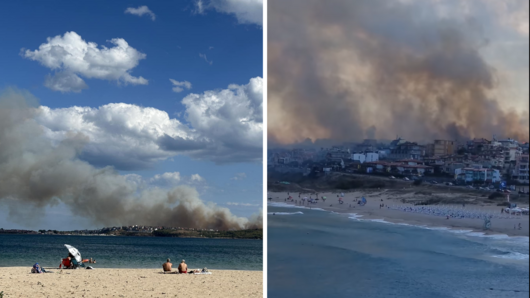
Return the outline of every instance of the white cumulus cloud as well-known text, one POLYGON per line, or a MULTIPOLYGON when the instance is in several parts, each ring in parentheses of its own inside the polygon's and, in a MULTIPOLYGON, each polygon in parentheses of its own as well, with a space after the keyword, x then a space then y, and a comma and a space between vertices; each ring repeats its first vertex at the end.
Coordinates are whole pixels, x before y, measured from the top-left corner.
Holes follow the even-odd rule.
POLYGON ((70 133, 82 133, 87 140, 80 157, 93 164, 102 166, 111 165, 122 170, 149 168, 155 163, 180 154, 184 154, 196 159, 209 160, 219 163, 242 162, 260 162, 262 157, 262 136, 263 130, 262 99, 263 85, 262 78, 256 76, 247 85, 230 85, 228 89, 207 91, 202 94, 190 94, 181 101, 186 108, 184 112, 186 123, 170 117, 167 112, 154 108, 122 103, 113 103, 97 107, 84 107, 52 108, 41 106, 36 120, 43 128, 47 137, 58 142, 66 138, 70 133))
POLYGON ((51 139, 63 140, 69 132, 78 132, 88 137, 89 141, 83 151, 83 158, 94 164, 103 165, 111 164, 121 169, 145 168, 154 163, 175 155, 175 152, 170 152, 160 149, 157 143, 158 138, 168 135, 183 141, 187 145, 194 140, 195 136, 189 128, 178 120, 170 118, 166 112, 151 107, 140 107, 135 105, 122 103, 111 103, 98 108, 86 107, 75 107, 53 109, 43 106, 37 120, 44 127, 47 134, 51 139))
POLYGON ((213 0, 209 3, 213 8, 219 12, 235 15, 239 23, 246 24, 244 23, 262 25, 263 15, 263 0, 213 0))
POLYGON ((145 15, 149 15, 153 21, 156 19, 156 15, 146 6, 141 6, 137 8, 130 7, 125 10, 125 13, 128 14, 136 15, 141 17, 141 16, 145 15))
POLYGON ((48 88, 55 91, 59 91, 63 93, 68 92, 74 92, 79 93, 84 89, 88 88, 85 82, 80 77, 73 73, 65 72, 58 72, 53 76, 47 75, 44 85, 48 88))
POLYGON ((202 177, 198 174, 192 174, 191 177, 191 181, 200 182, 204 181, 204 178, 202 177))
POLYGON ((79 34, 73 31, 51 38, 47 38, 47 42, 40 45, 38 49, 34 50, 22 50, 22 56, 28 59, 41 63, 42 65, 55 71, 55 76, 50 76, 46 79, 45 86, 53 90, 64 92, 78 92, 87 87, 85 83, 81 77, 91 79, 91 78, 122 82, 126 84, 133 84, 146 85, 149 81, 141 77, 135 77, 130 74, 131 70, 137 66, 140 60, 145 59, 146 55, 138 51, 132 47, 122 38, 115 38, 108 41, 115 46, 108 48, 104 46, 98 47, 97 43, 84 41, 79 34))
POLYGON ((173 79, 169 79, 171 82, 173 86, 172 90, 177 93, 181 92, 185 89, 189 89, 188 90, 192 88, 192 84, 190 82, 186 81, 182 81, 180 82, 173 79))
POLYGON ((246 178, 248 176, 244 173, 238 173, 233 177, 232 176, 231 180, 242 180, 246 178))
POLYGON ((206 10, 211 9, 216 10, 217 12, 234 15, 240 24, 255 24, 261 26, 263 22, 263 0, 213 0, 207 1, 197 0, 195 3, 195 12, 199 14, 204 14, 206 10))
MULTIPOLYGON (((263 80, 259 77, 251 79, 247 85, 230 85, 227 89, 221 90, 207 91, 202 94, 190 94, 181 101, 186 107, 186 119, 196 132, 202 137, 209 141, 208 146, 199 152, 194 152, 192 156, 223 162, 230 160, 261 160, 262 148, 263 118, 262 104, 263 100, 263 80)), ((171 143, 167 142, 165 147, 171 150, 171 143)))

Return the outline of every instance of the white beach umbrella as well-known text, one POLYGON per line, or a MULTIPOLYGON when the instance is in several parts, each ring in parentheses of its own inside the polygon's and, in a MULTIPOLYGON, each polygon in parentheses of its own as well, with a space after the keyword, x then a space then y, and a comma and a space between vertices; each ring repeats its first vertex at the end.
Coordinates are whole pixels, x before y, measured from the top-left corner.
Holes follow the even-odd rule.
POLYGON ((81 255, 79 251, 74 247, 70 245, 66 244, 65 245, 65 246, 72 255, 73 255, 77 262, 81 263, 82 261, 81 255))

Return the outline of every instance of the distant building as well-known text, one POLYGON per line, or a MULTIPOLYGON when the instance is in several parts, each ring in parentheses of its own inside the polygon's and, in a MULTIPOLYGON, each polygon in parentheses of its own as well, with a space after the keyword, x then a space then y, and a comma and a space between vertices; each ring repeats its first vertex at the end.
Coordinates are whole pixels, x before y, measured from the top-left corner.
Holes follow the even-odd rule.
POLYGON ((437 156, 448 155, 454 154, 454 150, 456 146, 454 141, 444 140, 435 140, 433 146, 433 156, 437 156))
POLYGON ((512 179, 519 181, 517 182, 528 184, 529 182, 529 157, 528 153, 523 155, 519 155, 517 159, 516 160, 515 167, 512 174, 512 179))
POLYGON ((482 168, 481 165, 472 165, 474 166, 461 169, 456 169, 457 179, 465 181, 467 183, 495 183, 501 181, 501 175, 499 170, 495 169, 482 168))
POLYGON ((425 154, 425 150, 424 146, 419 145, 414 142, 403 142, 397 141, 395 147, 393 144, 391 147, 390 153, 388 156, 389 159, 421 159, 425 154))
POLYGON ((394 140, 390 143, 389 148, 391 150, 395 149, 400 145, 406 143, 407 141, 399 137, 398 138, 394 140))
POLYGON ((429 144, 425 145, 425 156, 431 157, 435 156, 434 144, 429 144))
POLYGON ((326 161, 331 162, 339 162, 343 160, 346 160, 351 158, 351 154, 349 149, 335 148, 334 148, 328 152, 326 156, 326 161))
POLYGON ((351 160, 358 161, 361 163, 378 161, 379 159, 379 154, 375 152, 364 152, 360 153, 355 153, 351 154, 351 160))
POLYGON ((490 146, 492 142, 486 139, 482 138, 475 138, 475 139, 468 141, 466 147, 467 151, 471 152, 478 153, 485 149, 488 149, 490 146))

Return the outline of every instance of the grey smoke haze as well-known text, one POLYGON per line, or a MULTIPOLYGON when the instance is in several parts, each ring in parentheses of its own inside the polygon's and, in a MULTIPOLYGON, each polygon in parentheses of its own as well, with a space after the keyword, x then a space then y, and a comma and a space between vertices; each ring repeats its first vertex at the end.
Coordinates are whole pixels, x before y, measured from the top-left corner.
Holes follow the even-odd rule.
MULTIPOLYGON (((521 98, 523 109, 515 110, 506 107, 502 91, 505 73, 492 66, 481 51, 503 32, 484 12, 480 1, 466 1, 470 14, 458 19, 450 10, 444 14, 434 10, 440 2, 422 1, 406 1, 336 0, 332 1, 298 0, 290 1, 270 0, 268 6, 268 135, 270 146, 303 142, 308 138, 312 140, 356 141, 369 138, 391 139, 398 135, 417 141, 431 141, 436 138, 458 139, 496 135, 528 141, 528 96, 521 98)), ((523 50, 512 53, 521 59, 522 68, 528 70, 528 58, 523 57, 523 50)), ((462 8, 461 1, 454 0, 443 3, 455 11, 462 8)), ((527 34, 522 47, 528 49, 527 34)), ((529 22, 527 14, 523 21, 529 22)))
POLYGON ((119 225, 155 225, 218 229, 223 230, 230 229, 261 228, 262 222, 261 213, 250 219, 234 216, 229 209, 201 201, 196 190, 186 186, 179 186, 168 191, 159 188, 139 189, 111 167, 97 168, 77 158, 88 141, 87 137, 79 133, 70 135, 63 141, 58 144, 52 144, 43 134, 42 128, 34 119, 40 113, 38 101, 26 92, 10 89, 0 95, 0 202, 12 207, 9 215, 16 222, 35 221, 42 207, 63 203, 69 207, 74 215, 87 218, 97 224, 108 226, 119 225))

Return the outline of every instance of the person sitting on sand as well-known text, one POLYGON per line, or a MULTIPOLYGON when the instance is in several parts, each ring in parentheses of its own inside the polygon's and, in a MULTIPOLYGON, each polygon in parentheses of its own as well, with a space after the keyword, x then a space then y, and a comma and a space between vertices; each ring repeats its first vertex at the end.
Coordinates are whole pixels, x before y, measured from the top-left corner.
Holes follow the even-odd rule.
POLYGON ((70 256, 71 264, 70 268, 73 269, 77 269, 79 267, 84 267, 84 265, 81 261, 81 265, 75 258, 71 258, 70 256))
POLYGON ((179 274, 180 273, 187 273, 187 263, 186 265, 185 260, 182 260, 178 267, 179 274))
POLYGON ((171 264, 169 257, 166 262, 163 265, 163 271, 166 272, 171 272, 172 270, 172 262, 171 264))
POLYGON ((37 263, 35 264, 34 264, 31 270, 31 273, 43 273, 46 271, 37 263))
POLYGON ((59 267, 60 270, 63 266, 64 268, 65 269, 70 269, 72 268, 71 257, 69 256, 66 258, 62 259, 62 261, 59 267))

